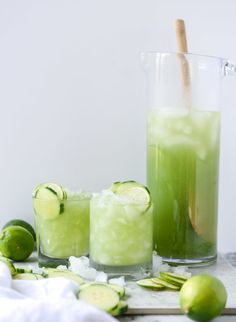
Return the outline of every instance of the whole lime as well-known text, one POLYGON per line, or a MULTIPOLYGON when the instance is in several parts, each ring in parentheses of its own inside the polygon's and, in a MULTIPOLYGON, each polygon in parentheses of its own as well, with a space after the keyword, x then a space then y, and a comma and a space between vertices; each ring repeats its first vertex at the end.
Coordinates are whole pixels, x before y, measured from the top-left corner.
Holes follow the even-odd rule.
POLYGON ((33 251, 34 249, 34 240, 32 235, 29 231, 24 228, 20 226, 9 226, 2 230, 1 234, 0 235, 0 251, 2 255, 15 261, 22 261, 29 257, 33 251))
POLYGON ((186 282, 184 284, 180 292, 180 305, 182 312, 190 318, 195 321, 202 322, 207 322, 220 315, 224 308, 227 300, 227 293, 225 288, 223 284, 220 280, 213 276, 205 274, 197 275, 191 278, 186 282))
POLYGON ((34 239, 35 242, 36 240, 36 234, 34 228, 27 222, 21 219, 14 219, 9 221, 3 226, 2 230, 3 229, 7 228, 5 227, 14 226, 20 226, 24 228, 29 231, 32 235, 34 239))

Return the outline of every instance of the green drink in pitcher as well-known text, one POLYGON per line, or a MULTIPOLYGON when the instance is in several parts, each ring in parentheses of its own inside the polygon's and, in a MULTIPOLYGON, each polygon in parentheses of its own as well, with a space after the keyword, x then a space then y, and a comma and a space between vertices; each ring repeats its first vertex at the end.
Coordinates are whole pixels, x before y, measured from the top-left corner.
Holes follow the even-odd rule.
POLYGON ((206 265, 215 261, 217 256, 217 228, 218 206, 218 187, 220 144, 220 112, 221 102, 220 95, 223 76, 235 73, 236 69, 228 60, 216 57, 184 53, 168 53, 149 52, 141 54, 142 62, 146 72, 148 81, 147 152, 147 185, 150 191, 154 207, 154 248, 164 261, 174 265, 179 264, 194 266, 206 265))
POLYGON ((215 257, 216 253, 217 212, 218 198, 219 139, 220 129, 220 114, 216 112, 211 112, 195 110, 189 111, 184 110, 176 111, 165 109, 149 112, 148 123, 148 182, 154 203, 154 247, 159 255, 169 260, 192 261, 215 257))

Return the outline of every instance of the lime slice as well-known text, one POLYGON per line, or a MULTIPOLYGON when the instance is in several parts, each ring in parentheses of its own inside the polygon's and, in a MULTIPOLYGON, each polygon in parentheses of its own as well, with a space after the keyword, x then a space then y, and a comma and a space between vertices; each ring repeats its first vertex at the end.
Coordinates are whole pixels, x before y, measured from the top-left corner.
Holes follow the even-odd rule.
POLYGON ((3 229, 3 230, 0 235, 0 251, 2 255, 13 260, 18 261, 23 261, 29 257, 33 251, 34 249, 34 240, 30 232, 24 228, 19 226, 10 226, 3 229))
POLYGON ((9 221, 3 226, 2 230, 3 229, 7 228, 5 227, 14 226, 20 226, 24 228, 29 231, 32 235, 35 241, 36 241, 36 234, 34 228, 27 222, 23 220, 19 219, 14 219, 9 221))
POLYGON ((66 194, 62 187, 56 184, 52 183, 47 183, 49 184, 42 184, 37 187, 33 193, 33 202, 35 213, 41 217, 47 220, 51 220, 56 218, 56 217, 64 212, 64 205, 62 201, 66 198, 66 194))

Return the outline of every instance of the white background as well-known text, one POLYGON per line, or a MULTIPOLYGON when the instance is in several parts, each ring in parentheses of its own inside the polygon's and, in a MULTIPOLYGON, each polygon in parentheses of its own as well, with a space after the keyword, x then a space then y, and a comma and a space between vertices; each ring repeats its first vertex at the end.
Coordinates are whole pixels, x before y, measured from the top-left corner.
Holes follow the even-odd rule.
MULTIPOLYGON (((139 53, 146 50, 175 51, 176 47, 173 21, 178 17, 186 20, 190 52, 226 57, 236 62, 236 0, 200 0, 196 1, 184 0, 60 0, 16 0, 0 1, 0 152, 0 225, 4 224, 8 219, 20 217, 33 222, 33 213, 31 203, 31 191, 39 182, 55 181, 72 189, 80 188, 95 191, 108 187, 114 180, 133 179, 145 183, 145 78, 139 60, 139 53)), ((219 249, 223 251, 236 251, 236 151, 235 147, 236 127, 236 77, 228 77, 224 83, 224 98, 222 104, 222 138, 219 209, 219 249)))

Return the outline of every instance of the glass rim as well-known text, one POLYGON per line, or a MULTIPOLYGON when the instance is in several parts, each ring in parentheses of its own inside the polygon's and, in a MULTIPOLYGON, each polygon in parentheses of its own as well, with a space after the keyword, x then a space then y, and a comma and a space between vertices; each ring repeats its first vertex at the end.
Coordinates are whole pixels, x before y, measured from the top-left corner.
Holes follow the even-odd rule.
POLYGON ((90 201, 91 199, 91 197, 86 197, 78 198, 80 197, 76 198, 77 197, 63 199, 55 198, 56 199, 50 198, 40 198, 32 196, 32 200, 37 200, 48 201, 52 201, 67 202, 71 202, 86 201, 90 201))
POLYGON ((228 61, 228 59, 224 57, 217 56, 211 55, 200 54, 188 52, 189 53, 185 53, 170 51, 141 51, 140 54, 142 56, 147 55, 151 56, 160 55, 167 55, 171 56, 182 55, 189 57, 196 57, 208 59, 214 59, 220 61, 228 61))
POLYGON ((103 208, 109 207, 111 206, 118 207, 122 207, 122 208, 130 206, 133 207, 142 207, 146 206, 148 210, 153 204, 153 202, 151 201, 147 203, 138 203, 132 202, 126 201, 128 202, 122 201, 124 202, 116 201, 103 202, 99 202, 99 201, 92 198, 91 201, 92 202, 96 201, 96 207, 103 208))

